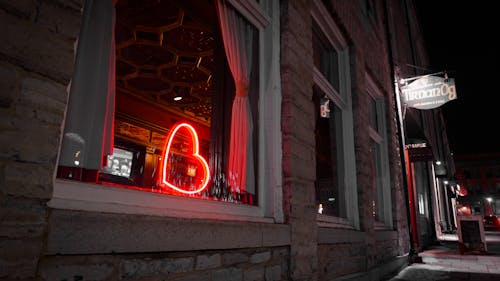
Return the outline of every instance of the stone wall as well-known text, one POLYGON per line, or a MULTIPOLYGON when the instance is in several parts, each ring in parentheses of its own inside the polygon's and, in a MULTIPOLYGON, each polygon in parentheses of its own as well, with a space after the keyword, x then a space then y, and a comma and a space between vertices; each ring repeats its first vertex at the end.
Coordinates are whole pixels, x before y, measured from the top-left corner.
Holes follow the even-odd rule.
POLYGON ((54 174, 61 130, 67 98, 67 89, 73 71, 74 45, 80 26, 82 1, 42 1, 26 0, 15 1, 1 0, 0 5, 0 35, 2 39, 0 47, 0 144, 0 279, 32 279, 36 274, 38 262, 45 246, 48 210, 45 202, 51 197, 54 174))
POLYGON ((314 149, 315 141, 313 137, 315 122, 314 109, 312 101, 313 88, 312 71, 312 29, 310 11, 311 2, 307 0, 292 0, 281 2, 281 68, 282 90, 282 123, 283 145, 283 184, 286 222, 291 226, 290 265, 290 275, 292 280, 317 280, 317 259, 315 192, 315 153, 314 149))
POLYGON ((322 230, 318 248, 319 272, 321 281, 340 276, 352 276, 353 280, 377 280, 404 263, 394 257, 408 253, 408 227, 406 221, 406 208, 402 180, 400 154, 393 86, 393 80, 390 63, 391 59, 388 43, 384 1, 374 1, 377 16, 370 18, 361 10, 360 1, 322 1, 349 43, 351 66, 351 74, 355 145, 358 192, 358 208, 360 216, 360 231, 351 231, 348 236, 341 230, 322 230), (389 154, 393 228, 388 231, 376 229, 372 211, 369 204, 375 195, 371 186, 373 182, 370 166, 371 157, 370 144, 370 138, 367 132, 369 125, 369 97, 366 90, 367 86, 366 75, 374 81, 380 92, 384 95, 386 116, 389 154), (344 258, 340 259, 338 253, 343 253, 344 258), (334 236, 345 237, 340 239, 334 236), (391 265, 391 260, 396 262, 391 265))
POLYGON ((287 260, 288 250, 285 246, 284 248, 262 248, 219 251, 203 251, 175 252, 148 254, 81 255, 63 256, 53 256, 45 258, 42 262, 40 276, 42 280, 50 281, 55 280, 163 280, 194 281, 211 280, 215 281, 272 280, 287 280, 288 264, 287 260))

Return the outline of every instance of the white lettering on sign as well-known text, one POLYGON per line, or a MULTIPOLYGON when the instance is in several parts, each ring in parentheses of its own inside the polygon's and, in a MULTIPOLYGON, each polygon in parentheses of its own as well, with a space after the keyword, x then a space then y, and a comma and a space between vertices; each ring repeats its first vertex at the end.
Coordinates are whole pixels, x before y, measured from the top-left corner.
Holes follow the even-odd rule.
POLYGON ((413 143, 409 144, 407 144, 406 143, 405 148, 409 149, 407 148, 423 148, 427 147, 427 144, 425 143, 413 143))
POLYGON ((451 100, 456 99, 456 89, 455 85, 442 84, 441 87, 439 87, 428 89, 418 90, 410 91, 412 90, 407 91, 404 93, 406 97, 405 97, 407 101, 418 100, 442 96, 448 96, 448 99, 451 100))
POLYGON ((433 76, 427 76, 416 80, 408 85, 402 86, 402 99, 406 106, 421 109, 430 109, 435 108, 449 101, 457 98, 456 87, 453 79, 445 79, 441 77, 433 76))

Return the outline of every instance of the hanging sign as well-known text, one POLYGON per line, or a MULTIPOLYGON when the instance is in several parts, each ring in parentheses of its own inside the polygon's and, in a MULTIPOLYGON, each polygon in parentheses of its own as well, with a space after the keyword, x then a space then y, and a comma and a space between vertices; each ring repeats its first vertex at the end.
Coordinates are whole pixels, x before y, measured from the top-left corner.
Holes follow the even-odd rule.
POLYGON ((453 78, 447 79, 437 76, 425 76, 401 87, 402 93, 402 102, 408 107, 412 107, 418 109, 431 109, 436 108, 448 102, 457 98, 455 83, 453 78))

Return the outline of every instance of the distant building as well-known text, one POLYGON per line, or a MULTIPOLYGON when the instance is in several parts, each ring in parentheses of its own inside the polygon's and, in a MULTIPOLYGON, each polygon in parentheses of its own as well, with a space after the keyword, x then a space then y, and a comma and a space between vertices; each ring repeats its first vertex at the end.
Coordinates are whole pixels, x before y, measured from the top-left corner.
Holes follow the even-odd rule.
POLYGON ((0 16, 3 42, 0 46, 1 99, 0 186, 0 278, 12 280, 284 280, 382 280, 408 263, 407 253, 422 249, 435 239, 435 225, 445 220, 434 207, 436 189, 440 190, 443 178, 454 174, 440 109, 420 111, 398 104, 399 79, 428 74, 414 66, 429 66, 413 1, 239 0, 164 0, 1 1, 0 16), (445 168, 434 168, 435 160, 442 160, 445 168), (400 126, 400 118, 404 118, 404 132, 400 126))
POLYGON ((500 215, 500 154, 496 153, 487 154, 484 153, 480 154, 467 154, 455 155, 456 174, 456 178, 459 185, 457 189, 457 198, 461 206, 469 210, 463 210, 471 214, 479 214, 485 216, 496 215, 500 215))

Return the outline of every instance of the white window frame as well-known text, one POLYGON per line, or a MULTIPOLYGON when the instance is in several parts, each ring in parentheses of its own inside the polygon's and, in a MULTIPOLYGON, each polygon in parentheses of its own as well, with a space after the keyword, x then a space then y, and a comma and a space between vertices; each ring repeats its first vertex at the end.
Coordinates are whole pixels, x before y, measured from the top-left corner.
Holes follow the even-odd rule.
POLYGON ((280 46, 279 29, 279 1, 265 0, 260 3, 250 0, 229 0, 233 7, 259 30, 259 125, 259 139, 258 166, 259 172, 258 185, 260 189, 258 200, 259 206, 254 206, 170 195, 122 188, 101 184, 93 184, 56 178, 56 172, 53 176, 54 182, 53 196, 47 205, 51 208, 73 210, 161 216, 181 218, 213 219, 222 220, 279 223, 285 222, 282 206, 282 176, 281 169, 282 165, 281 126, 281 85, 279 71, 279 50, 280 46))
POLYGON ((377 183, 376 190, 377 194, 374 194, 375 203, 382 206, 382 214, 378 214, 381 221, 375 221, 375 229, 392 229, 393 226, 391 193, 390 174, 388 151, 387 133, 386 112, 384 95, 377 86, 373 79, 369 74, 365 72, 366 90, 368 94, 375 102, 376 106, 377 128, 372 128, 370 123, 368 128, 370 139, 379 145, 380 152, 380 163, 378 163, 382 177, 376 179, 377 183))
POLYGON ((325 227, 360 229, 357 192, 356 165, 354 143, 354 133, 352 103, 351 93, 349 51, 347 42, 325 6, 320 0, 314 0, 312 4, 311 14, 312 18, 333 48, 337 51, 339 67, 339 87, 338 92, 323 75, 319 69, 314 66, 313 73, 314 84, 319 87, 324 94, 341 110, 342 128, 342 144, 341 151, 344 152, 338 165, 342 165, 343 169, 338 170, 343 174, 339 176, 344 180, 340 184, 344 189, 346 214, 346 218, 317 214, 318 225, 325 227))

